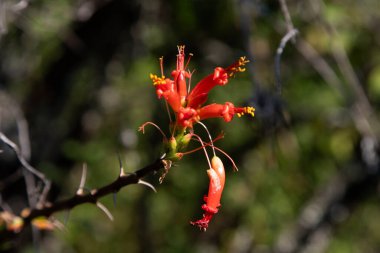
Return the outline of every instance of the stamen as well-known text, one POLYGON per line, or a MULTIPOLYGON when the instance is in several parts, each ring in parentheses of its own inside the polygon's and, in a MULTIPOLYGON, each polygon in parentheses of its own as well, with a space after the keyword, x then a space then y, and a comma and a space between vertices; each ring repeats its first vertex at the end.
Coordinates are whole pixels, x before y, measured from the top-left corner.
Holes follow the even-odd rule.
POLYGON ((246 114, 248 114, 252 116, 253 118, 254 116, 255 108, 253 107, 244 107, 242 112, 237 113, 237 116, 240 117, 246 114))
POLYGON ((153 85, 164 85, 166 83, 165 78, 165 77, 163 74, 162 77, 158 77, 157 75, 151 74, 150 75, 150 79, 152 79, 153 83, 153 85))
MULTIPOLYGON (((207 146, 208 146, 212 145, 209 143, 205 143, 204 146, 201 146, 192 150, 185 152, 180 153, 183 155, 187 155, 195 152, 198 151, 203 148, 207 146)), ((212 144, 213 143, 223 138, 224 138, 224 134, 222 133, 220 134, 216 137, 216 138, 212 140, 212 144)), ((197 139, 192 138, 192 140, 193 140, 200 141, 197 139)), ((194 135, 193 132, 192 135, 194 135)))
POLYGON ((213 143, 212 138, 206 126, 207 125, 204 125, 201 121, 197 122, 203 127, 204 127, 204 128, 206 131, 210 140, 211 145, 213 152, 214 156, 216 156, 214 147, 213 143))
MULTIPOLYGON (((233 166, 234 171, 238 171, 238 169, 234 161, 233 160, 226 152, 219 148, 215 146, 213 147, 224 155, 229 159, 233 166)), ((202 142, 202 145, 210 146, 213 144, 208 143, 204 143, 204 145, 202 142)), ((196 136, 196 134, 193 135, 196 136)), ((223 138, 223 137, 224 136, 220 137, 223 138)), ((197 141, 199 141, 198 139, 197 141)))
POLYGON ((235 73, 242 72, 243 72, 247 69, 241 67, 244 66, 247 62, 248 64, 249 60, 247 60, 245 56, 244 57, 240 57, 239 60, 227 68, 226 69, 227 72, 229 77, 233 77, 235 73))
POLYGON ((192 135, 195 136, 201 144, 203 149, 205 153, 206 158, 209 165, 209 168, 212 168, 210 160, 207 153, 206 148, 201 138, 199 138, 201 137, 195 134, 192 135))
POLYGON ((165 141, 169 141, 168 140, 166 136, 159 126, 158 127, 155 123, 151 122, 145 122, 144 124, 139 127, 138 131, 141 131, 144 135, 145 131, 145 126, 147 125, 151 125, 155 127, 155 128, 159 130, 159 131, 162 135, 165 141))
POLYGON ((233 166, 234 171, 236 171, 237 173, 238 169, 235 163, 231 157, 224 151, 221 149, 217 147, 213 147, 224 155, 229 159, 233 166))
POLYGON ((172 119, 171 115, 167 101, 166 99, 165 101, 166 109, 169 117, 170 123, 172 123, 172 119))
POLYGON ((192 53, 189 53, 189 56, 186 64, 184 68, 185 69, 186 69, 193 55, 192 53))
POLYGON ((188 95, 190 93, 191 87, 191 78, 193 74, 195 71, 194 69, 192 72, 188 72, 189 76, 188 87, 188 95))

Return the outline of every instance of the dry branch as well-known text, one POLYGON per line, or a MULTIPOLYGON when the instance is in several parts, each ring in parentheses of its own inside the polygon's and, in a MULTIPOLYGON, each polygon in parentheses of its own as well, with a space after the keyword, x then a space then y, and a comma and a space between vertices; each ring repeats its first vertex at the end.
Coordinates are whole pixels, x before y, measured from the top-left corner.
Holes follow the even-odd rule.
POLYGON ((124 175, 119 176, 115 181, 107 185, 97 189, 92 189, 89 193, 80 195, 76 194, 72 197, 68 199, 56 202, 52 204, 47 204, 43 207, 38 209, 32 209, 28 216, 24 217, 24 222, 29 222, 33 219, 40 216, 49 217, 54 213, 60 211, 73 208, 79 205, 86 203, 91 203, 96 204, 101 197, 118 192, 122 188, 128 185, 133 184, 138 184, 140 179, 146 176, 151 173, 156 172, 162 168, 163 168, 164 164, 162 159, 159 159, 151 164, 130 174, 124 175))

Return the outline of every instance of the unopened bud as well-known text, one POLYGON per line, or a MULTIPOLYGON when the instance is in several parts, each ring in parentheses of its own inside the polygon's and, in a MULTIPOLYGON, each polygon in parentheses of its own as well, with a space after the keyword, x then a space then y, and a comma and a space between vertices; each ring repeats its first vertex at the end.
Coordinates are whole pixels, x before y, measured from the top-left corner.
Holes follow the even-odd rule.
POLYGON ((170 151, 175 151, 177 148, 177 142, 175 138, 173 137, 171 137, 168 142, 168 147, 170 151))
POLYGON ((178 150, 184 150, 187 146, 189 143, 192 137, 192 134, 188 133, 190 134, 186 134, 178 139, 178 150))

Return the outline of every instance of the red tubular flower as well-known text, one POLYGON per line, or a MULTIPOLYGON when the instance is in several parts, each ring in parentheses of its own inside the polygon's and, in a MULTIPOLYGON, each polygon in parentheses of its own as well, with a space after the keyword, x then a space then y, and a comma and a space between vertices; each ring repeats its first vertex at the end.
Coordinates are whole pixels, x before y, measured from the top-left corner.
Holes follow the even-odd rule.
POLYGON ((211 166, 212 166, 207 172, 208 176, 210 180, 209 186, 208 195, 204 197, 206 204, 202 204, 202 208, 205 212, 202 219, 194 222, 189 222, 193 225, 197 226, 205 231, 208 227, 208 225, 213 216, 217 213, 220 206, 220 201, 225 182, 225 173, 223 164, 221 160, 216 156, 212 157, 211 166))
POLYGON ((171 80, 167 78, 164 77, 166 76, 159 77, 156 75, 151 74, 150 77, 152 80, 156 88, 156 93, 158 97, 159 98, 164 97, 174 111, 177 112, 179 109, 181 105, 180 101, 180 97, 178 93, 177 94, 176 89, 174 85, 174 81, 171 80))
POLYGON ((190 93, 188 97, 188 106, 197 107, 201 105, 206 102, 209 91, 217 85, 223 86, 228 83, 228 78, 233 77, 235 73, 239 72, 243 72, 246 70, 242 66, 249 62, 245 57, 240 57, 240 59, 236 62, 225 69, 219 67, 215 68, 214 73, 209 75, 200 81, 194 88, 190 93))
POLYGON ((240 117, 245 114, 249 114, 253 116, 254 116, 254 109, 251 107, 235 107, 232 103, 228 102, 227 101, 224 105, 220 104, 213 104, 207 105, 201 108, 200 109, 198 114, 200 119, 201 120, 209 118, 222 117, 223 117, 226 122, 227 122, 231 121, 235 113, 236 114, 240 117))
MULTIPOLYGON (((254 107, 235 107, 231 102, 227 102, 223 105, 219 104, 212 104, 201 107, 207 100, 209 92, 217 85, 222 86, 226 85, 228 81, 235 73, 246 71, 243 67, 248 61, 245 57, 241 57, 238 61, 226 68, 219 67, 215 68, 214 73, 207 76, 199 82, 189 94, 188 93, 186 81, 191 78, 191 73, 185 70, 184 58, 185 60, 184 46, 178 46, 177 64, 176 68, 171 74, 173 79, 165 78, 163 72, 161 77, 151 74, 150 76, 156 89, 158 98, 164 97, 175 113, 176 117, 176 124, 182 128, 193 127, 193 124, 203 119, 217 117, 223 117, 226 122, 230 122, 235 114, 239 116, 246 114, 254 115, 254 107)), ((162 57, 161 62, 162 65, 162 57)))

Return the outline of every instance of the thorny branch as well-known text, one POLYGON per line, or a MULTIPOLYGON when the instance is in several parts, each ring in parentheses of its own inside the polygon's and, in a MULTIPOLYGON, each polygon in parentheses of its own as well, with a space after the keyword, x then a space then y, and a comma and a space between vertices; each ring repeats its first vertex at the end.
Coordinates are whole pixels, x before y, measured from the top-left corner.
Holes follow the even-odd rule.
MULTIPOLYGON (((110 194, 115 194, 118 192, 124 187, 131 184, 142 184, 154 189, 154 187, 141 179, 149 174, 156 172, 168 165, 161 157, 151 164, 130 174, 120 174, 114 182, 99 188, 90 190, 89 192, 85 194, 78 190, 76 194, 70 198, 55 202, 56 203, 47 203, 39 208, 34 208, 22 215, 23 223, 22 230, 36 218, 41 217, 46 217, 48 218, 54 213, 65 210, 70 210, 77 206, 87 203, 95 204, 99 208, 106 214, 109 219, 113 220, 112 215, 106 207, 98 201, 100 198, 110 194)), ((0 232, 0 242, 6 240, 16 234, 6 230, 0 232)))
MULTIPOLYGON (((45 200, 50 188, 50 181, 46 179, 45 175, 31 166, 21 154, 17 145, 14 143, 1 132, 0 133, 0 139, 14 150, 20 163, 30 172, 32 173, 44 182, 45 186, 39 198, 39 203, 36 207, 32 207, 29 211, 25 212, 21 215, 23 220, 23 225, 22 230, 27 225, 32 222, 33 219, 39 217, 45 217, 49 218, 53 213, 65 210, 70 210, 79 205, 86 203, 90 203, 94 204, 98 207, 112 220, 112 215, 104 205, 99 202, 100 197, 119 192, 121 188, 131 184, 141 184, 150 188, 155 192, 155 188, 150 184, 142 180, 142 178, 151 173, 159 171, 162 167, 168 170, 172 163, 167 163, 163 156, 151 164, 132 173, 125 173, 120 162, 120 173, 115 181, 97 189, 93 189, 86 193, 84 191, 84 183, 85 185, 87 167, 84 166, 82 175, 78 189, 75 195, 70 198, 52 203, 46 202, 45 200)), ((1 231, 0 234, 9 233, 9 231, 1 231)), ((5 240, 8 236, 0 236, 5 240)))
POLYGON ((76 193, 73 197, 50 204, 49 203, 45 204, 42 208, 38 208, 32 209, 28 215, 24 217, 24 222, 29 222, 33 219, 40 216, 48 217, 52 215, 53 213, 64 210, 71 209, 77 206, 85 203, 89 203, 96 204, 101 197, 111 194, 116 193, 122 188, 128 185, 133 184, 141 184, 141 179, 151 173, 156 172, 163 168, 165 164, 164 160, 160 158, 151 164, 130 174, 122 174, 118 176, 116 180, 109 184, 97 189, 92 189, 86 194, 80 194, 76 193))

